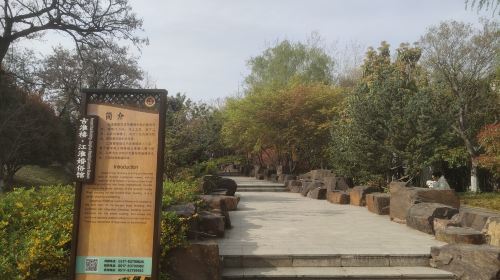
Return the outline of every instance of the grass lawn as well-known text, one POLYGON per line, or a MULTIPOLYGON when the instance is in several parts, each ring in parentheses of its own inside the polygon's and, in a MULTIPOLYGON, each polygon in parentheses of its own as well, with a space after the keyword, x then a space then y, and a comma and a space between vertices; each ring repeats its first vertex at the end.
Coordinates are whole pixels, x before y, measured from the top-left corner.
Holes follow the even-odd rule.
POLYGON ((463 205, 474 207, 484 208, 492 210, 500 211, 500 192, 481 193, 477 194, 467 192, 469 193, 458 193, 460 198, 462 206, 463 205))
POLYGON ((15 186, 32 186, 49 185, 66 184, 70 184, 73 180, 72 175, 66 172, 62 166, 51 166, 43 167, 32 165, 21 167, 21 169, 14 175, 15 186))

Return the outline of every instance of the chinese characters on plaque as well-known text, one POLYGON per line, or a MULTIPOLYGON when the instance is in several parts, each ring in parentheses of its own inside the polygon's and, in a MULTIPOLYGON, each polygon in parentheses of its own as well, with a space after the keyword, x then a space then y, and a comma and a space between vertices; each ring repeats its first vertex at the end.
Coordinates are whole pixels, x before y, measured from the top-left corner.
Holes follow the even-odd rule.
POLYGON ((98 116, 85 116, 78 119, 77 142, 75 173, 77 181, 84 182, 92 182, 94 179, 94 172, 96 152, 98 116))

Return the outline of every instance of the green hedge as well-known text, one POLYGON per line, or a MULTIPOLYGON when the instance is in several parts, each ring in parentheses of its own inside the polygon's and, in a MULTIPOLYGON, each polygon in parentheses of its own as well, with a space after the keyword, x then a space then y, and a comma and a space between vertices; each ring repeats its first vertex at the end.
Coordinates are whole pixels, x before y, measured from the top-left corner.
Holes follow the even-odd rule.
MULTIPOLYGON (((39 279, 59 277, 63 279, 67 279, 71 242, 74 190, 72 186, 47 186, 36 188, 18 188, 11 192, 0 195, 0 279, 27 279, 39 279)), ((162 212, 161 233, 162 258, 166 255, 170 249, 182 246, 187 242, 186 236, 190 219, 181 219, 171 212, 162 212)), ((197 182, 164 183, 163 203, 167 205, 194 201, 197 188, 197 182)))

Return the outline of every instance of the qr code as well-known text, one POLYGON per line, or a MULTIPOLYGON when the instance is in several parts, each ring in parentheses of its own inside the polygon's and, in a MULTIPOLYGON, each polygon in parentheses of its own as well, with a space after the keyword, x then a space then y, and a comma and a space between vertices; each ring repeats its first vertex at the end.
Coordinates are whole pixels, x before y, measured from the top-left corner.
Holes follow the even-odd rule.
POLYGON ((88 272, 97 272, 98 270, 98 259, 96 258, 86 258, 85 261, 85 271, 88 272))

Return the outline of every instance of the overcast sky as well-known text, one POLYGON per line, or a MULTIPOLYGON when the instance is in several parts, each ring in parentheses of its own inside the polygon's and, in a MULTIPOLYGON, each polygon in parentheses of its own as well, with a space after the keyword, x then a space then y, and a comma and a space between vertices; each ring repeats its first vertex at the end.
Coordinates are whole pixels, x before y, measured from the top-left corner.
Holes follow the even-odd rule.
MULTIPOLYGON (((237 92, 248 72, 246 61, 250 58, 259 54, 278 40, 287 39, 295 41, 305 41, 312 32, 318 32, 328 47, 336 44, 340 48, 350 41, 355 41, 365 46, 378 46, 383 39, 396 48, 401 42, 416 42, 430 25, 437 25, 440 21, 453 19, 468 22, 477 23, 481 14, 491 18, 491 12, 484 12, 479 15, 476 11, 466 10, 464 0, 328 0, 166 0, 160 1, 130 0, 134 10, 144 21, 144 28, 150 44, 142 49, 140 64, 143 69, 148 72, 158 88, 166 88, 171 95, 180 92, 185 93, 190 99, 207 101, 232 95, 237 92)), ((40 48, 45 48, 51 40, 46 40, 40 48)))

